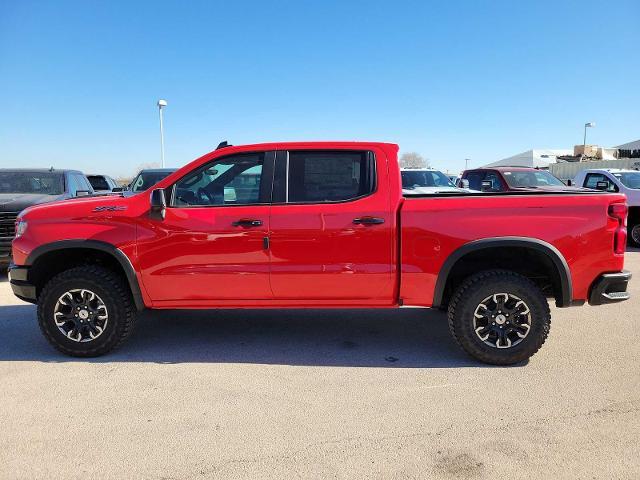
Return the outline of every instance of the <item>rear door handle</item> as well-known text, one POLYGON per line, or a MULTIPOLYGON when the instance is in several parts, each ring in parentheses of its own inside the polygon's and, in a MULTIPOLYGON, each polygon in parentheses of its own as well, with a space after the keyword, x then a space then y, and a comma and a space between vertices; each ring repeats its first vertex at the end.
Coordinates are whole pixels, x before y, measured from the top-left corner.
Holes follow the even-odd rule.
POLYGON ((233 226, 252 227, 262 226, 262 221, 257 219, 240 219, 232 223, 233 226))
POLYGON ((353 223, 355 224, 372 225, 382 224, 386 221, 383 218, 367 216, 363 217, 358 217, 353 219, 353 223))

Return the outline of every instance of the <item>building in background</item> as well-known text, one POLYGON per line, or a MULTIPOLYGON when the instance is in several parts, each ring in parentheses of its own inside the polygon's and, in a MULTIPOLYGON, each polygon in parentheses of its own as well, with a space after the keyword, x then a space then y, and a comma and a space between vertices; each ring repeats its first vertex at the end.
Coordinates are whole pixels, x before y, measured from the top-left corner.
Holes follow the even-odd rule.
POLYGON ((496 161, 483 165, 483 167, 512 166, 529 167, 549 170, 557 177, 565 181, 572 178, 581 170, 589 168, 607 168, 640 169, 640 139, 611 148, 607 148, 596 145, 575 145, 573 149, 533 149, 496 161))
POLYGON ((574 151, 571 149, 533 149, 485 165, 482 167, 511 166, 515 166, 539 168, 548 168, 551 163, 555 163, 558 157, 572 155, 574 151))
POLYGON ((640 148, 640 140, 636 140, 625 144, 620 145, 614 148, 625 150, 639 150, 640 148))

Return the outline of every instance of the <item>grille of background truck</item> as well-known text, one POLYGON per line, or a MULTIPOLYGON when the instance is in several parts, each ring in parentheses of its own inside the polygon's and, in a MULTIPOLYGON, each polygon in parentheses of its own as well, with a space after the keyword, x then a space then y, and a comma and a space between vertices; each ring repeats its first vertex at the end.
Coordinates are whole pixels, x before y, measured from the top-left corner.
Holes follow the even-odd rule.
POLYGON ((17 212, 0 212, 0 253, 5 250, 10 249, 11 243, 15 235, 15 221, 17 216, 17 212))

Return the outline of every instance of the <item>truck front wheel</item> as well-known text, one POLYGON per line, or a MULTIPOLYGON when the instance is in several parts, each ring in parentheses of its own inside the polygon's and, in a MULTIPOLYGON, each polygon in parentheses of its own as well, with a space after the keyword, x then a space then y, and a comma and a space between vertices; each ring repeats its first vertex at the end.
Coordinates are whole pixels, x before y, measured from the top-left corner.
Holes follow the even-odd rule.
POLYGON ((38 299, 38 321, 43 334, 56 349, 68 355, 80 357, 94 357, 107 353, 121 344, 131 333, 135 319, 135 310, 130 292, 123 278, 112 271, 96 265, 87 265, 69 269, 53 277, 44 287, 38 299))
POLYGON ((536 353, 546 340, 550 329, 550 312, 548 302, 538 287, 527 278, 514 272, 502 270, 482 271, 466 279, 453 295, 448 307, 448 320, 451 333, 459 345, 471 356, 483 362, 496 365, 511 365, 526 360, 536 353))

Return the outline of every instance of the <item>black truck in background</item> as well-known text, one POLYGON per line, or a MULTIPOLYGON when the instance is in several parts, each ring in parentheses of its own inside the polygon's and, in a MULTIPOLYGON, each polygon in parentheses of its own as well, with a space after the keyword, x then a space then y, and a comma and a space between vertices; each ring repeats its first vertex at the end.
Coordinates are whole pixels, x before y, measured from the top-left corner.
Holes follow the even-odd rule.
POLYGON ((0 265, 5 266, 10 262, 11 243, 15 235, 15 221, 18 214, 27 207, 38 204, 94 194, 94 191, 88 179, 81 171, 73 170, 38 169, 0 169, 0 265))

